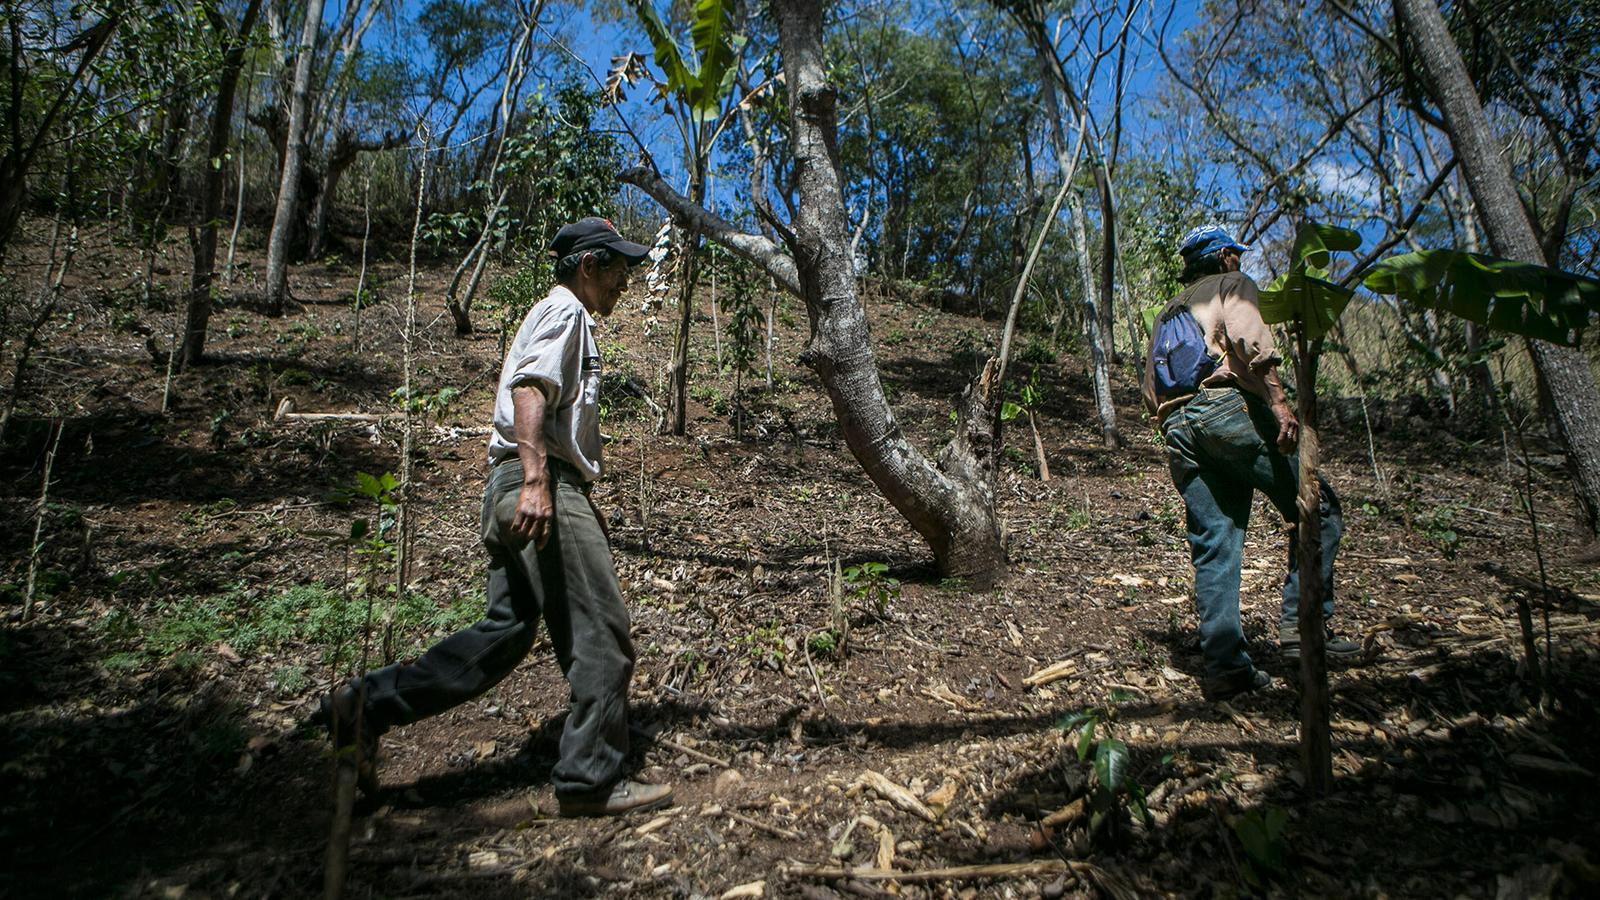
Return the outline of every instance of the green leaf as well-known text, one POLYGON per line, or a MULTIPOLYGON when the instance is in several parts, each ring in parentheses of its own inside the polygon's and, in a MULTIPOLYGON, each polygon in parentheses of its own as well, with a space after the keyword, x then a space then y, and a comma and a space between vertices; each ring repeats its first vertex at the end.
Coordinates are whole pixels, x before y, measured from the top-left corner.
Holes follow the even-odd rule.
POLYGON ((739 53, 745 39, 733 35, 734 21, 734 0, 696 0, 694 21, 691 26, 691 38, 699 63, 696 86, 689 91, 689 104, 698 122, 714 120, 720 112, 722 100, 731 90, 739 53))
POLYGON ((1354 251, 1360 247, 1363 238, 1355 231, 1341 227, 1308 222, 1299 229, 1291 256, 1291 268, 1313 268, 1325 270, 1329 267, 1331 251, 1354 251))
POLYGON ((1303 325, 1307 338, 1314 341, 1328 333, 1341 315, 1355 291, 1300 271, 1290 271, 1259 292, 1259 305, 1263 320, 1268 324, 1299 322, 1303 325))
POLYGON ((1077 757, 1081 761, 1086 759, 1093 742, 1098 719, 1092 718, 1083 724, 1076 748, 1077 757))
POLYGON ((632 0, 632 4, 654 48, 654 58, 667 80, 663 96, 669 91, 685 95, 699 86, 699 80, 689 68, 677 44, 656 10, 652 0, 632 0))
POLYGON ((1164 304, 1158 304, 1144 308, 1141 312, 1141 318, 1144 328, 1144 334, 1148 335, 1152 334, 1155 326, 1156 319, 1164 307, 1164 304))
POLYGON ((368 520, 364 518, 360 518, 352 521, 350 530, 349 539, 352 542, 358 542, 367 534, 370 528, 370 524, 368 520))
POLYGON ((1126 744, 1116 739, 1108 738, 1099 742, 1094 763, 1095 771, 1101 785, 1107 790, 1115 792, 1121 788, 1130 771, 1131 757, 1126 744))
POLYGON ((1333 251, 1346 251, 1358 249, 1362 241, 1359 234, 1349 229, 1315 223, 1306 223, 1299 229, 1291 255, 1290 270, 1260 292, 1259 303, 1263 319, 1268 324, 1299 322, 1309 340, 1323 338, 1337 321, 1353 294, 1353 289, 1344 288, 1325 279, 1333 251))
POLYGON ((1394 295, 1403 301, 1446 312, 1495 329, 1575 347, 1600 311, 1600 281, 1576 274, 1537 265, 1448 249, 1401 254, 1381 261, 1365 278, 1364 285, 1376 293, 1394 295))
POLYGON ((1092 711, 1081 711, 1065 716, 1056 723, 1056 728, 1063 732, 1071 731, 1079 725, 1097 717, 1092 711))
POLYGON ((375 499, 383 492, 376 477, 364 472, 357 472, 357 492, 364 496, 375 499))
POLYGON ((1000 417, 1003 422, 1012 422, 1016 420, 1020 414, 1022 410, 1021 406, 1014 402, 1010 401, 1004 401, 1001 408, 1000 417))

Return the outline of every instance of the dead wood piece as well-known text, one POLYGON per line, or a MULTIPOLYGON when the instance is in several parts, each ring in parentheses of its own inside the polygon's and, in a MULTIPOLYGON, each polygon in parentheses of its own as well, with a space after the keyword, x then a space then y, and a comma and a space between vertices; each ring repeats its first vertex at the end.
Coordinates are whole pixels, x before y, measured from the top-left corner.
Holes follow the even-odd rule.
POLYGON ((897 807, 930 822, 938 821, 938 816, 917 798, 908 791, 876 771, 866 769, 856 781, 856 786, 863 786, 871 789, 897 807))
POLYGON ((1024 677, 1023 684, 1028 687, 1038 687, 1069 677, 1077 673, 1077 663, 1071 660, 1062 660, 1024 677))
POLYGON ((1549 775, 1590 778, 1595 778, 1594 773, 1576 764, 1559 760, 1522 753, 1512 753, 1507 756, 1507 760, 1514 768, 1525 771, 1549 775))
POLYGON ((793 864, 785 867, 784 871, 789 877, 823 880, 894 881, 909 883, 967 880, 994 880, 1028 877, 1055 876, 1070 872, 1093 880, 1116 900, 1131 900, 1139 895, 1120 878, 1097 866, 1079 861, 1041 860, 1035 862, 974 865, 903 871, 872 868, 850 868, 793 864))
POLYGON ((368 423, 402 419, 403 416, 393 415, 354 413, 303 413, 293 412, 294 404, 290 398, 285 398, 279 405, 274 415, 274 421, 287 422, 304 422, 339 421, 368 423))
POLYGON ((1045 817, 1040 824, 1046 827, 1055 827, 1074 822, 1084 817, 1085 807, 1084 798, 1081 797, 1045 817))
POLYGON ((798 840, 802 837, 799 833, 729 811, 724 810, 724 815, 734 821, 758 830, 786 840, 798 840))
POLYGON ((685 746, 666 738, 657 738, 658 743, 705 762, 719 766, 725 769, 732 769, 733 767, 730 762, 685 746))

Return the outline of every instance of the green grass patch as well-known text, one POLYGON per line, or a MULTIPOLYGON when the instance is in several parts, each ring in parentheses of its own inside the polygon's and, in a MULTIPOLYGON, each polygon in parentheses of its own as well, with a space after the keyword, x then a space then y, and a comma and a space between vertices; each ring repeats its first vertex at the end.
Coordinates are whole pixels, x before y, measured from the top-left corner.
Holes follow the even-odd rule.
MULTIPOLYGON (((145 660, 166 659, 179 668, 193 668, 200 663, 207 648, 224 642, 242 656, 265 651, 295 651, 313 656, 317 663, 343 669, 353 667, 359 653, 368 612, 366 600, 358 596, 345 598, 336 590, 320 584, 308 584, 270 593, 240 586, 217 595, 184 598, 164 603, 132 635, 122 628, 116 629, 130 646, 106 659, 108 669, 130 671, 141 652, 145 660)), ((401 655, 413 655, 441 635, 472 625, 484 611, 484 593, 470 590, 444 605, 422 594, 410 593, 394 604, 393 620, 401 655)), ((281 667, 273 677, 274 687, 283 693, 294 693, 306 685, 302 666, 281 667)), ((372 602, 373 631, 379 630, 390 598, 381 596, 372 602)))

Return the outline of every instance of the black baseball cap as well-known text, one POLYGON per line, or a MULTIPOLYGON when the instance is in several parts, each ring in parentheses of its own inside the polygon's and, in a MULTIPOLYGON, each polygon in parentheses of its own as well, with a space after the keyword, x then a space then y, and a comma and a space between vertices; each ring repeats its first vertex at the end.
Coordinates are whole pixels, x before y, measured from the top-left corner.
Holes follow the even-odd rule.
POLYGON ((649 247, 623 239, 609 220, 598 217, 586 217, 574 223, 563 226, 557 233, 550 247, 552 255, 558 259, 580 252, 603 248, 611 250, 626 258, 630 264, 639 263, 648 256, 649 247))

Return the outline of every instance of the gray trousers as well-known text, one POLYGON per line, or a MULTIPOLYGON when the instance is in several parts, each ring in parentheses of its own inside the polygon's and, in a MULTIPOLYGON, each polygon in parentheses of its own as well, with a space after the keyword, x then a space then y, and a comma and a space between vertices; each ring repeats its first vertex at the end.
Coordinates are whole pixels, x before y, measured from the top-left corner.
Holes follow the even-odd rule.
POLYGON ((635 661, 629 622, 605 535, 575 470, 552 458, 550 470, 554 511, 551 536, 542 550, 513 536, 510 529, 523 480, 521 463, 513 458, 493 467, 486 489, 482 517, 482 537, 489 556, 487 611, 482 621, 437 643, 415 662, 392 665, 365 675, 368 721, 380 731, 435 715, 483 694, 510 673, 532 648, 539 619, 545 620, 559 665, 570 685, 570 713, 560 740, 560 759, 551 776, 557 793, 578 794, 604 789, 619 779, 628 744, 627 693, 635 661))

